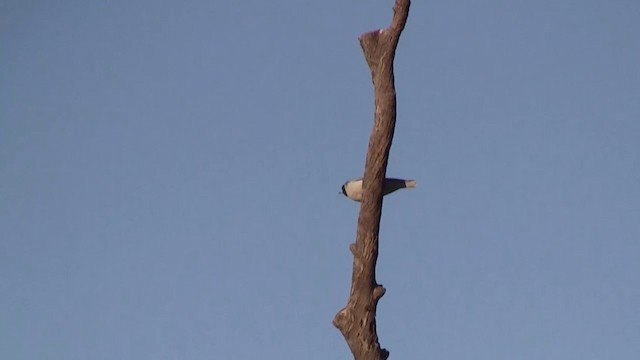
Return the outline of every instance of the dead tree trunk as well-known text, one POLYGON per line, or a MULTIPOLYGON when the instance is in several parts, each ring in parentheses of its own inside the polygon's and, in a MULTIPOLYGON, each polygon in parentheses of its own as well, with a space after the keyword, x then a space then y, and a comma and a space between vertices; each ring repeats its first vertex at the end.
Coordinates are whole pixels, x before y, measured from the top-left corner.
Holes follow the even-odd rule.
POLYGON ((378 243, 379 229, 383 200, 383 186, 396 120, 396 97, 394 81, 393 64, 396 48, 408 16, 410 4, 410 0, 395 0, 394 14, 390 27, 362 34, 359 39, 365 57, 372 74, 375 96, 375 107, 374 124, 369 143, 363 181, 363 196, 358 221, 356 240, 355 244, 351 244, 350 249, 354 256, 351 290, 347 305, 336 314, 333 323, 342 333, 353 355, 355 360, 386 360, 390 353, 381 347, 378 341, 375 316, 378 301, 385 293, 384 287, 376 283, 375 270, 378 253, 378 243))

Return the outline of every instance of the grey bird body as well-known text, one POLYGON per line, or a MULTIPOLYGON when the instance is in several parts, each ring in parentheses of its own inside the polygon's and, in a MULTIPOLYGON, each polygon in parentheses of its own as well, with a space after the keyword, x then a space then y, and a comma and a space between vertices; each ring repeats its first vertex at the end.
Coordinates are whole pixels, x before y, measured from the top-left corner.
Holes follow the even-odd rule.
MULTIPOLYGON (((363 183, 362 178, 359 178, 346 181, 342 187, 342 194, 351 199, 360 202, 362 199, 363 187, 363 183)), ((386 195, 403 188, 412 188, 416 187, 416 180, 410 180, 391 178, 386 178, 384 184, 383 195, 386 195)))

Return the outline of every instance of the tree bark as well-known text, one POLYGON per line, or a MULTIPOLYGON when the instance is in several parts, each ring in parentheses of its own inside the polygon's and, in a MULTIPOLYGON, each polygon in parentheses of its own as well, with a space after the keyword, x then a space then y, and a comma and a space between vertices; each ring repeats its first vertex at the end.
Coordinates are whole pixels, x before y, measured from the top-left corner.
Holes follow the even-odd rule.
POLYGON ((389 351, 380 347, 377 336, 375 316, 378 302, 385 292, 385 288, 376 281, 375 270, 378 254, 378 239, 383 200, 383 187, 391 144, 393 137, 396 119, 396 98, 393 68, 396 47, 407 20, 411 0, 395 0, 394 13, 391 25, 387 28, 365 33, 360 36, 359 40, 372 75, 375 97, 374 125, 369 142, 363 181, 363 194, 357 226, 356 242, 349 247, 354 256, 351 289, 347 305, 334 316, 333 324, 342 332, 355 360, 387 360, 389 351))

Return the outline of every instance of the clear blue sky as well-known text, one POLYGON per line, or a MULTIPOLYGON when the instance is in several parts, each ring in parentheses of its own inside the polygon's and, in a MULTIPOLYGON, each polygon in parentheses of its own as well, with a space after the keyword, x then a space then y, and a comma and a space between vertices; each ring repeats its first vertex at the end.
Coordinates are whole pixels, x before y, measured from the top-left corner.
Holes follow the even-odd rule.
MULTIPOLYGON (((392 1, 27 1, 7 0, 0 2, 0 356, 4 359, 348 359, 352 357, 339 331, 330 324, 335 313, 347 303, 352 261, 348 246, 354 239, 358 204, 337 194, 345 179, 361 176, 372 122, 372 90, 370 76, 357 41, 359 33, 389 25, 392 1)), ((415 1, 397 52, 398 122, 387 175, 418 179, 418 189, 400 191, 385 198, 377 278, 388 290, 378 307, 379 337, 394 359, 581 359, 639 359, 640 348, 640 1, 466 1, 415 1)))

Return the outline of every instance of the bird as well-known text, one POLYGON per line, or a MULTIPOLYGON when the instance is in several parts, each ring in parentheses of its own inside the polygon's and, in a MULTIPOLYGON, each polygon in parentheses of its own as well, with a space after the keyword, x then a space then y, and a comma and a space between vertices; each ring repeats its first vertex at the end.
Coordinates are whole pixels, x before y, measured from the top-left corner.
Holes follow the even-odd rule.
MULTIPOLYGON (((343 195, 353 200, 358 202, 362 201, 363 187, 363 180, 364 179, 360 178, 349 180, 342 185, 341 192, 343 195)), ((416 188, 416 180, 410 180, 391 178, 385 178, 384 186, 383 191, 383 195, 386 195, 403 188, 416 188)))

